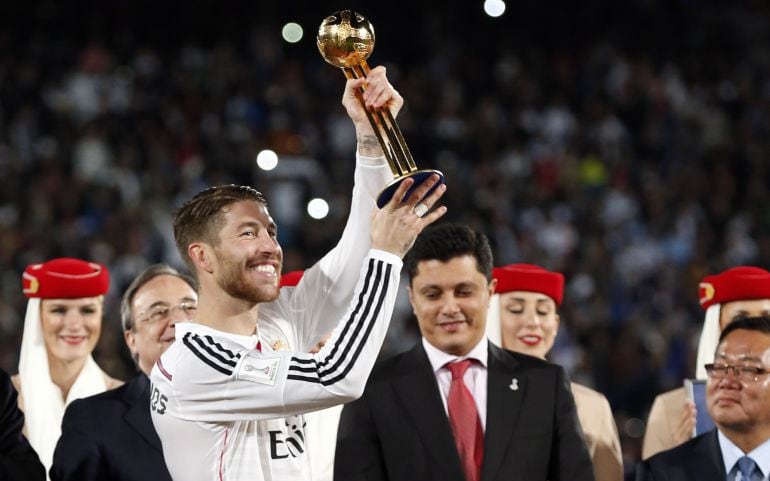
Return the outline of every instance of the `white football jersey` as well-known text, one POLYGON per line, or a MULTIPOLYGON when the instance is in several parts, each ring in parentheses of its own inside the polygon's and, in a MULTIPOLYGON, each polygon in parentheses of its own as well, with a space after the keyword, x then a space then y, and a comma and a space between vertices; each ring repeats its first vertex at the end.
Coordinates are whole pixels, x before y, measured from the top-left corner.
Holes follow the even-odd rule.
MULTIPOLYGON (((280 481, 312 479, 306 450, 303 413, 350 401, 360 396, 384 340, 396 297, 402 264, 401 259, 387 252, 370 250, 362 268, 351 302, 326 344, 316 355, 277 349, 296 344, 298 335, 291 323, 291 317, 280 315, 291 302, 289 289, 263 313, 260 305, 259 336, 240 336, 218 331, 196 323, 180 323, 176 325, 176 341, 163 355, 152 371, 151 411, 154 424, 162 442, 166 461, 172 477, 180 481, 280 481)), ((325 300, 316 298, 316 306, 321 306, 325 300)), ((297 289, 310 279, 304 278, 297 289)))

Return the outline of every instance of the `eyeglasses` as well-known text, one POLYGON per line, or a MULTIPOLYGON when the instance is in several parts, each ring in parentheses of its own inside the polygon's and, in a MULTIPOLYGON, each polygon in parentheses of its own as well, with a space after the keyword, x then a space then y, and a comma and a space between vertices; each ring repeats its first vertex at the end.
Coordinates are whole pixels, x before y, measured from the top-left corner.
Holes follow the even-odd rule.
POLYGON ((742 366, 710 363, 704 366, 708 376, 713 379, 720 380, 726 377, 727 373, 731 370, 734 377, 738 380, 745 383, 758 381, 759 377, 769 373, 770 371, 766 369, 752 366, 742 366))
POLYGON ((153 324, 166 321, 173 316, 174 311, 177 309, 182 312, 186 319, 192 319, 197 310, 197 304, 194 302, 183 302, 175 306, 171 306, 164 304, 158 304, 139 314, 136 321, 137 323, 144 322, 149 324, 153 324))

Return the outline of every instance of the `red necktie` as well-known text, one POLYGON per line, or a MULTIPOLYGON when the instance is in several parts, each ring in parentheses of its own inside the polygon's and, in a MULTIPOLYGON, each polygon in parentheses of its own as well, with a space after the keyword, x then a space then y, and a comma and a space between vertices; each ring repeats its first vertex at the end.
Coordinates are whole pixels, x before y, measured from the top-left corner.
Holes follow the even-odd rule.
POLYGON ((473 360, 467 359, 457 362, 445 364, 452 374, 452 379, 447 402, 448 406, 449 420, 465 477, 467 481, 478 481, 480 477, 483 454, 483 431, 474 400, 470 392, 464 384, 463 376, 473 360))

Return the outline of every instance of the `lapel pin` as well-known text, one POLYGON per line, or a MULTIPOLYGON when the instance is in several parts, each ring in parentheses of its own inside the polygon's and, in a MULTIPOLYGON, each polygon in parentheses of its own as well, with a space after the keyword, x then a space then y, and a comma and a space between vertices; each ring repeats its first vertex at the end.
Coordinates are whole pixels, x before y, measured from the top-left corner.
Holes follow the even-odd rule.
POLYGON ((518 384, 518 380, 517 378, 513 378, 511 383, 509 386, 509 388, 513 391, 517 391, 519 388, 518 384))

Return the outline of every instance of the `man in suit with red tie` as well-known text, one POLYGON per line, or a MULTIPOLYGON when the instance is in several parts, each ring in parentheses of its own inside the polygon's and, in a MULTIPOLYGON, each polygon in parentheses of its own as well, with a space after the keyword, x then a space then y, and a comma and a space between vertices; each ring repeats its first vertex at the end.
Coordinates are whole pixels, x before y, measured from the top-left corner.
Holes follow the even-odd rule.
POLYGON ((562 368, 533 357, 504 350, 488 342, 485 333, 487 310, 496 285, 492 277, 492 254, 486 236, 466 227, 444 223, 421 234, 405 259, 404 267, 409 277, 409 297, 422 334, 422 341, 411 350, 379 363, 375 368, 360 399, 345 406, 340 420, 335 460, 335 480, 422 481, 569 480, 574 481, 593 480, 593 469, 579 425, 568 381, 562 368))

